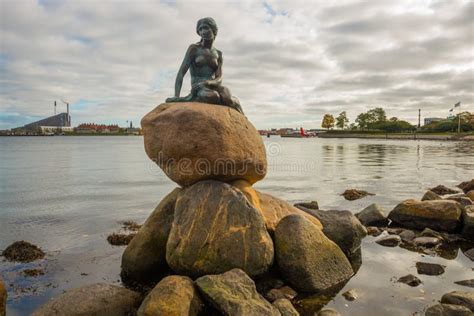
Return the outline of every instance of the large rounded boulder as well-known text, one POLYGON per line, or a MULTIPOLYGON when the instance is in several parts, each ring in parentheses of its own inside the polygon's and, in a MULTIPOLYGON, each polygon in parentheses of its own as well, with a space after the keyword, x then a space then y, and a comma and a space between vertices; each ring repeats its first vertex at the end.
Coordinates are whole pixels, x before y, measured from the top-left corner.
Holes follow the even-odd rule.
POLYGON ((193 277, 205 275, 222 273, 234 268, 240 268, 252 277, 265 273, 273 263, 274 250, 273 243, 265 227, 264 219, 258 210, 250 204, 242 192, 234 186, 218 181, 207 180, 194 184, 180 192, 176 203, 174 219, 167 244, 166 257, 169 266, 178 273, 193 277))
POLYGON ((202 180, 211 179, 227 182, 239 179, 244 179, 252 184, 265 177, 267 166, 265 148, 261 137, 256 129, 245 116, 231 108, 217 105, 191 102, 192 103, 168 103, 162 104, 143 117, 141 124, 144 136, 145 150, 150 159, 157 163, 170 179, 182 186, 187 186, 202 180))
POLYGON ((303 292, 321 292, 335 288, 339 286, 351 278, 354 273, 350 263, 340 248, 333 242, 325 236, 323 232, 319 228, 304 217, 300 215, 293 214, 282 219, 277 226, 275 232, 275 248, 277 265, 284 278, 296 289, 303 292))

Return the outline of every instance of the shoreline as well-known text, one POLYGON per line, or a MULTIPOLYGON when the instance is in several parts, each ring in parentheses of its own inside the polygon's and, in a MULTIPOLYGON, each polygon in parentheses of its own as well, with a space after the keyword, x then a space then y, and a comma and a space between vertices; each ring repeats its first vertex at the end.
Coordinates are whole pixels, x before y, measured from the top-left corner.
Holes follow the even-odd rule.
POLYGON ((462 136, 452 135, 441 135, 419 134, 413 133, 415 134, 373 134, 351 133, 321 133, 316 137, 323 138, 350 138, 373 139, 380 139, 403 140, 434 140, 441 141, 474 141, 474 135, 466 135, 462 136))

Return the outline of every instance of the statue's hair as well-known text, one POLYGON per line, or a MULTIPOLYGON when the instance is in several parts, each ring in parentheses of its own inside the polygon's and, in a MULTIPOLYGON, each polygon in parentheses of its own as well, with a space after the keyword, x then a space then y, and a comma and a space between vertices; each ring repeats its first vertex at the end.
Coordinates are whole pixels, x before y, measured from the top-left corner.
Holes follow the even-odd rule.
POLYGON ((218 29, 217 25, 214 19, 210 17, 206 17, 199 20, 198 20, 196 28, 196 32, 197 32, 199 36, 199 27, 203 24, 207 24, 212 30, 215 36, 217 35, 218 29))

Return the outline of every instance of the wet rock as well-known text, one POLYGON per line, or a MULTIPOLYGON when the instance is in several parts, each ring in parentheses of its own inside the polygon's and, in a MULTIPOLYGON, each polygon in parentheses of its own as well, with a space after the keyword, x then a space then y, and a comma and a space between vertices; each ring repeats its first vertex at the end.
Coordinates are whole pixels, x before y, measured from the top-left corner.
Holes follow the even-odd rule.
POLYGON ((457 281, 453 283, 463 286, 465 286, 469 287, 474 288, 474 279, 469 279, 471 280, 467 280, 457 281))
POLYGON ((430 190, 428 190, 423 196, 421 200, 421 201, 432 200, 442 200, 443 198, 441 196, 430 190))
POLYGON ((347 189, 349 190, 345 190, 344 193, 341 194, 345 199, 351 201, 359 199, 365 197, 369 195, 375 195, 375 194, 367 192, 368 191, 353 189, 347 189))
POLYGON ((199 314, 203 307, 203 304, 196 289, 195 288, 192 280, 188 277, 172 275, 165 278, 160 281, 146 297, 142 303, 136 316, 172 315, 187 315, 191 316, 199 314))
POLYGON ((462 232, 461 233, 463 237, 472 241, 474 241, 474 206, 470 205, 472 206, 466 206, 463 210, 462 214, 463 222, 462 232))
POLYGON ((71 316, 88 315, 115 316, 134 314, 141 302, 141 296, 137 293, 127 289, 118 286, 102 283, 98 283, 74 289, 69 290, 47 302, 32 314, 34 316, 42 316, 65 315, 71 316))
POLYGON ((349 301, 353 301, 357 299, 358 298, 358 294, 357 294, 356 290, 352 289, 345 292, 341 294, 345 299, 349 301))
POLYGON ((467 257, 472 261, 474 261, 474 248, 472 248, 464 252, 464 255, 467 257))
POLYGON ((317 218, 307 213, 303 210, 299 208, 293 206, 288 203, 269 194, 256 191, 258 195, 259 201, 260 209, 265 220, 265 224, 268 231, 273 234, 278 223, 281 219, 288 215, 294 214, 298 214, 303 216, 320 228, 322 228, 322 225, 317 218))
POLYGON ((244 115, 228 107, 216 105, 190 102, 191 103, 168 103, 162 104, 143 117, 141 124, 144 136, 145 151, 151 160, 158 164, 168 177, 181 186, 188 186, 203 180, 212 179, 227 182, 239 179, 244 179, 252 184, 264 178, 267 168, 266 151, 261 137, 256 129, 244 115), (184 124, 187 132, 183 133, 184 124))
POLYGON ((9 246, 2 252, 2 256, 3 256, 9 261, 23 262, 24 263, 30 262, 44 258, 45 254, 38 246, 22 240, 23 241, 17 241, 13 243, 9 246))
POLYGON ((434 237, 418 237, 413 240, 413 242, 414 244, 419 247, 431 248, 436 246, 440 244, 442 241, 441 239, 434 237))
POLYGON ((406 230, 401 231, 399 235, 403 242, 411 242, 415 239, 416 235, 413 231, 409 230, 406 229, 406 230))
POLYGON ((108 236, 107 235, 107 240, 109 243, 110 244, 114 246, 123 246, 128 245, 131 241, 136 235, 135 233, 128 234, 118 233, 113 233, 108 236))
POLYGON ((380 228, 373 226, 369 226, 365 228, 367 229, 367 234, 371 236, 375 236, 374 237, 378 236, 383 232, 380 228))
POLYGON ((404 231, 406 229, 402 228, 397 228, 389 227, 384 229, 388 234, 393 235, 398 235, 404 231))
POLYGON ((361 241, 367 234, 367 230, 353 214, 349 211, 345 211, 331 210, 327 211, 319 210, 304 210, 309 214, 317 218, 321 223, 323 227, 323 232, 327 237, 338 245, 349 259, 360 247, 361 241))
POLYGON ((384 209, 377 204, 376 205, 375 203, 370 205, 355 215, 364 226, 387 226, 389 222, 387 217, 386 217, 384 209))
POLYGON ((408 275, 401 277, 396 281, 402 283, 403 283, 408 285, 412 287, 415 287, 421 284, 422 282, 420 279, 415 276, 411 274, 408 274, 408 275))
POLYGON ((439 264, 435 264, 423 262, 416 262, 417 273, 420 274, 429 275, 433 276, 434 275, 440 275, 444 273, 445 271, 445 266, 443 266, 439 264))
POLYGON ((285 284, 281 279, 275 276, 270 273, 268 273, 263 276, 258 278, 255 280, 257 291, 260 293, 266 293, 272 289, 278 289, 284 286, 285 284))
POLYGON ((282 316, 299 316, 299 314, 289 300, 284 298, 281 298, 273 302, 273 306, 275 306, 279 311, 282 316))
POLYGON ((401 242, 401 237, 397 235, 391 235, 383 237, 375 241, 377 244, 388 247, 397 247, 401 242))
POLYGON ((469 309, 463 306, 448 304, 438 304, 431 306, 426 310, 425 315, 426 316, 472 316, 473 314, 469 309))
POLYGON ((420 234, 420 236, 425 237, 433 237, 438 238, 442 240, 444 240, 444 239, 441 233, 438 232, 429 228, 425 228, 420 234))
POLYGON ((241 191, 235 187, 225 183, 211 180, 202 181, 184 189, 179 193, 175 208, 174 219, 166 247, 166 258, 169 265, 177 273, 193 277, 209 274, 221 273, 234 268, 240 268, 250 275, 255 276, 265 273, 273 263, 274 250, 273 243, 265 227, 264 220, 259 211, 249 203, 247 199, 241 191))
POLYGON ((467 197, 471 199, 471 201, 474 201, 474 190, 472 190, 466 193, 466 195, 467 197))
POLYGON ((422 230, 427 227, 436 230, 451 232, 456 231, 461 224, 462 209, 458 203, 454 201, 443 200, 427 201, 405 200, 394 208, 387 217, 395 223, 403 227, 422 230))
POLYGON ((319 206, 317 201, 312 201, 308 202, 302 202, 294 204, 295 207, 300 208, 305 208, 315 210, 319 210, 319 206))
POLYGON ((441 299, 441 303, 448 304, 460 305, 466 307, 472 311, 474 311, 474 292, 458 291, 453 291, 451 292, 443 295, 441 299))
POLYGON ((472 180, 464 182, 463 182, 457 186, 464 191, 464 193, 468 193, 469 191, 474 190, 474 179, 472 179, 472 180))
POLYGON ((6 308, 7 294, 7 290, 3 281, 0 276, 0 316, 5 316, 6 314, 6 308))
POLYGON ((245 272, 239 269, 233 269, 225 273, 217 275, 207 275, 199 278, 194 282, 206 299, 224 315, 280 315, 278 309, 265 300, 256 290, 253 280, 245 274, 245 272))
POLYGON ((281 220, 275 231, 275 249, 277 264, 283 276, 296 290, 304 292, 316 292, 326 290, 336 286, 346 281, 353 275, 353 271, 349 262, 339 247, 325 236, 321 230, 302 216, 298 215, 289 215, 281 220))
POLYGON ((325 308, 321 310, 317 313, 317 316, 341 316, 335 309, 329 308, 325 308))
POLYGON ((473 201, 469 198, 466 196, 462 196, 464 197, 448 197, 444 200, 450 200, 458 202, 460 205, 464 207, 473 205, 473 201))
POLYGON ((279 288, 274 288, 269 291, 265 294, 265 297, 268 301, 273 302, 276 300, 283 298, 291 300, 295 297, 296 297, 298 293, 288 286, 284 286, 279 288))
POLYGON ((458 191, 445 187, 447 186, 441 185, 439 185, 429 190, 439 195, 443 195, 452 194, 458 193, 458 191))
POLYGON ((153 276, 158 275, 163 271, 167 269, 166 256, 166 245, 174 216, 174 209, 177 197, 181 189, 176 187, 172 192, 165 196, 148 218, 131 241, 123 253, 121 265, 122 269, 122 275, 125 279, 142 280, 148 281, 153 276))

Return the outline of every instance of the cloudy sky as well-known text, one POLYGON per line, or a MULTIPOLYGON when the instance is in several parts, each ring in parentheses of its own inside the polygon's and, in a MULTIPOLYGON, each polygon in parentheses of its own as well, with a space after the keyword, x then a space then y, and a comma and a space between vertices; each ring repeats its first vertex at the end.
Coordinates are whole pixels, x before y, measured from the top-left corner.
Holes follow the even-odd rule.
MULTIPOLYGON (((291 127, 319 128, 323 114, 347 111, 351 122, 362 112, 374 107, 384 107, 389 115, 416 123, 419 107, 423 117, 446 117, 453 104, 461 100, 463 110, 474 111, 474 17, 473 2, 468 0, 307 1, 144 1, 86 0, 82 1, 36 0, 0 0, 0 129, 12 128, 54 114, 53 101, 58 100, 58 111, 66 111, 61 99, 71 103, 73 126, 83 122, 116 123, 123 125, 131 119, 136 126, 142 116, 174 93, 175 76, 188 45, 199 40, 195 30, 195 22, 201 17, 212 16, 220 28, 214 45, 224 53, 224 84, 240 99, 247 116, 258 128, 291 127)), ((182 96, 190 90, 188 73, 182 92, 182 96)))

